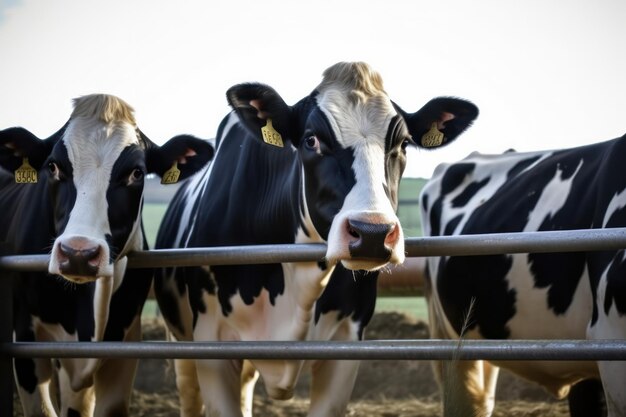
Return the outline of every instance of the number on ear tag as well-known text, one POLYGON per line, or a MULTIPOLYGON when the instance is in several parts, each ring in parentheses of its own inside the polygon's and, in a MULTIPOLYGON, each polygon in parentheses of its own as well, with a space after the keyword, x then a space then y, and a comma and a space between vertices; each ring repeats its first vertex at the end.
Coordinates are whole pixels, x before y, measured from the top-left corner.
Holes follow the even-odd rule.
POLYGON ((444 134, 437 129, 437 123, 433 122, 429 131, 428 131, 422 136, 421 141, 422 146, 429 148, 430 147, 435 147, 440 146, 443 142, 444 134))
POLYGON ((264 142, 278 147, 282 147, 284 146, 283 142, 282 137, 279 132, 274 129, 272 124, 272 120, 268 118, 266 126, 262 127, 261 129, 264 142))
POLYGON ((178 162, 176 161, 175 161, 170 169, 167 170, 163 175, 161 180, 161 184, 174 184, 178 182, 180 175, 180 171, 177 167, 178 162))
POLYGON ((14 173, 15 178, 15 182, 23 184, 27 183, 30 184, 37 183, 38 179, 37 176, 37 172, 29 163, 28 158, 23 158, 23 163, 14 173))

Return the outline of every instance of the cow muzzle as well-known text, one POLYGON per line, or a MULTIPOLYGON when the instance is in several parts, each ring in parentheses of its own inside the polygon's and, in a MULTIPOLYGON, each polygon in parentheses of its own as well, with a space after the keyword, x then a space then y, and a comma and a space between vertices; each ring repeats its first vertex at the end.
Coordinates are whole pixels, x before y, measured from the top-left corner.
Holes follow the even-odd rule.
POLYGON ((109 271, 108 264, 108 247, 104 243, 84 237, 76 236, 64 239, 59 238, 55 244, 51 256, 49 268, 49 273, 62 276, 68 280, 77 283, 83 283, 93 281, 99 277, 112 275, 112 271, 109 271))
POLYGON ((383 216, 376 215, 374 216, 349 216, 340 220, 337 228, 329 234, 327 258, 331 263, 340 261, 344 267, 353 270, 377 270, 384 267, 390 263, 396 264, 404 262, 404 249, 403 234, 399 222, 395 219, 389 219, 383 216))

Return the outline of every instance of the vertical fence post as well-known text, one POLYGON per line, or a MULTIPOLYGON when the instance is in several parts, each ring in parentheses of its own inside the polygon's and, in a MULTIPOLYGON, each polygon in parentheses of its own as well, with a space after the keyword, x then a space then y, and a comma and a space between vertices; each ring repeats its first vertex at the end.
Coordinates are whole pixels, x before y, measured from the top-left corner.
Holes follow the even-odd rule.
MULTIPOLYGON (((5 270, 0 272, 0 342, 13 342, 13 291, 12 286, 14 273, 5 270)), ((12 357, 7 356, 5 357, 0 357, 0 416, 13 416, 13 405, 14 385, 12 357)), ((0 241, 0 256, 7 253, 7 245, 0 241)))

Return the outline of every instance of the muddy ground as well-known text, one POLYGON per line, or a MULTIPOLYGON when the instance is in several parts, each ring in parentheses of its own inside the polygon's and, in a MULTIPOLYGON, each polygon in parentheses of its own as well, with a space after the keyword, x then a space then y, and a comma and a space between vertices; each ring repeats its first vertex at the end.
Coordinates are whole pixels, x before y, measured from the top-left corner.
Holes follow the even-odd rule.
MULTIPOLYGON (((348 411, 347 416, 386 417, 426 417, 439 416, 441 411, 438 392, 429 363, 416 361, 364 361, 361 365, 359 374, 348 411)), ((173 372, 167 362, 162 360, 141 360, 132 401, 131 415, 141 417, 177 417, 179 413, 173 372)), ((540 388, 514 377, 505 371, 501 371, 498 387, 495 417, 518 417, 522 416, 563 417, 569 416, 567 402, 554 400, 540 388)), ((367 339, 415 339, 428 337, 428 331, 425 323, 403 314, 395 313, 377 313, 366 330, 367 339)), ((287 401, 272 401, 266 397, 261 382, 256 385, 255 415, 265 417, 293 417, 306 416, 308 380, 304 379, 299 386, 294 399, 287 401)), ((157 322, 145 323, 144 340, 163 340, 163 329, 157 322)))

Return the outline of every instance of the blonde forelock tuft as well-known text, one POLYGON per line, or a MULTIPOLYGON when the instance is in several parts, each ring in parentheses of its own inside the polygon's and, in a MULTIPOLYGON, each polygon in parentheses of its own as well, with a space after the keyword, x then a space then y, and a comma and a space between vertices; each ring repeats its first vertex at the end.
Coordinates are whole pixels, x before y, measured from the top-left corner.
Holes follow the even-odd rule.
POLYGON ((121 99, 112 95, 102 94, 92 94, 73 99, 74 109, 71 117, 96 118, 106 123, 111 123, 126 122, 136 126, 136 122, 134 116, 134 110, 131 106, 121 99))
POLYGON ((317 89, 322 91, 328 88, 339 88, 348 92, 350 96, 356 100, 383 95, 386 95, 383 85, 382 78, 379 73, 371 68, 367 63, 361 62, 340 62, 326 69, 323 74, 323 79, 317 89))

